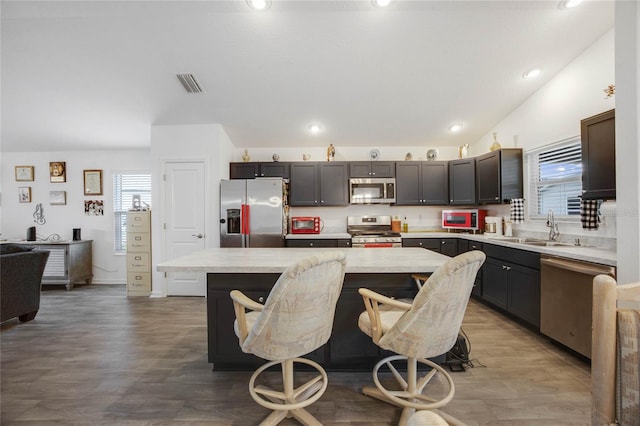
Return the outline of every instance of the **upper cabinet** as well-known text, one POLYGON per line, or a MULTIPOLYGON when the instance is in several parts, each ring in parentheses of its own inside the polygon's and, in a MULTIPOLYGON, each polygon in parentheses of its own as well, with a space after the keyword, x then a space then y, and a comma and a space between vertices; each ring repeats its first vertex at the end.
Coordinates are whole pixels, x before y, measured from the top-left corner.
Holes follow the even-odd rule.
POLYGON ((396 205, 444 205, 448 204, 449 194, 448 162, 442 161, 406 161, 396 163, 396 205))
POLYGON ((466 158, 449 161, 449 204, 456 205, 471 205, 476 204, 475 166, 474 158, 466 158))
POLYGON ((616 199, 615 146, 615 109, 581 120, 582 177, 583 199, 616 199))
POLYGON ((476 191, 478 204, 498 204, 509 201, 514 198, 523 198, 523 162, 522 149, 516 148, 507 148, 490 152, 482 155, 475 158, 476 178, 476 191))
POLYGON ((348 187, 348 162, 328 162, 324 163, 316 162, 295 162, 291 163, 289 193, 289 204, 292 206, 344 206, 349 204, 348 187))
POLYGON ((387 178, 396 176, 395 162, 365 161, 349 162, 349 177, 356 178, 387 178))
POLYGON ((290 178, 290 164, 285 162, 232 162, 230 165, 230 179, 252 179, 258 177, 277 177, 290 178))

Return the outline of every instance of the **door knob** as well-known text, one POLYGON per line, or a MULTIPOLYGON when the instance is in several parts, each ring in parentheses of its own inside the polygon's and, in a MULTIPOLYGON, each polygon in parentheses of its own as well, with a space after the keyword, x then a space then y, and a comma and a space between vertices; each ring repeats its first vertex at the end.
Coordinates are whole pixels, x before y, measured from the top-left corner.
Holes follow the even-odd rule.
POLYGON ((203 234, 199 233, 200 234, 192 234, 192 236, 199 238, 203 238, 203 234))

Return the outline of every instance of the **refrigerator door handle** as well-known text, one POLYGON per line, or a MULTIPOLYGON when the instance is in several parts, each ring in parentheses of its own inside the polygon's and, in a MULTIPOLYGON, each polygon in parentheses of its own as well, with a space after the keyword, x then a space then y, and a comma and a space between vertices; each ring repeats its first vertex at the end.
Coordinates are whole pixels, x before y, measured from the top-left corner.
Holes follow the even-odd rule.
POLYGON ((241 207, 241 234, 246 235, 250 234, 249 227, 249 205, 243 204, 241 207))

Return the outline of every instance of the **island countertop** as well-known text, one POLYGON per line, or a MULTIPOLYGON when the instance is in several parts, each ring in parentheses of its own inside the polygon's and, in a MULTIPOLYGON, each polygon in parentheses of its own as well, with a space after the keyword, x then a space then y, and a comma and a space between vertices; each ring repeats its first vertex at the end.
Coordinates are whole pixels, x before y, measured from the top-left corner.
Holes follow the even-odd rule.
POLYGON ((335 248, 210 248, 158 264, 157 270, 161 272, 193 272, 216 273, 281 273, 289 266, 309 255, 330 250, 341 250, 347 255, 346 273, 432 273, 450 257, 422 248, 349 248, 345 249, 335 248))

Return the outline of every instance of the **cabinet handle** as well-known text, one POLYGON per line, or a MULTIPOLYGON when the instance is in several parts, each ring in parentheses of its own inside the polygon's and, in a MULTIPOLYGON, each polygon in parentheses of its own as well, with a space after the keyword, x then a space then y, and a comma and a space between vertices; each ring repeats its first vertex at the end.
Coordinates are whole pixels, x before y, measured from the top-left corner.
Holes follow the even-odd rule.
POLYGON ((496 196, 495 199, 496 200, 498 200, 500 198, 496 196))
POLYGON ((502 269, 505 270, 506 270, 507 267, 504 265, 502 265, 502 269))
POLYGON ((446 244, 446 241, 442 241, 441 244, 444 245, 446 244))
POLYGON ((309 246, 312 247, 314 245, 311 241, 311 243, 309 243, 309 246))
POLYGON ((262 296, 258 298, 258 300, 260 303, 264 303, 264 299, 265 301, 264 296, 263 298, 262 296))
POLYGON ((418 245, 421 246, 424 244, 421 242, 419 242, 418 245))

